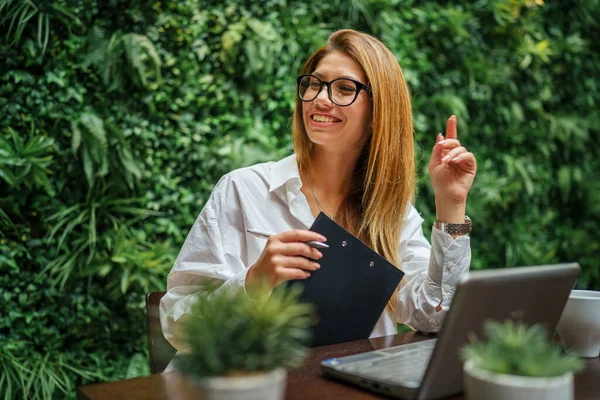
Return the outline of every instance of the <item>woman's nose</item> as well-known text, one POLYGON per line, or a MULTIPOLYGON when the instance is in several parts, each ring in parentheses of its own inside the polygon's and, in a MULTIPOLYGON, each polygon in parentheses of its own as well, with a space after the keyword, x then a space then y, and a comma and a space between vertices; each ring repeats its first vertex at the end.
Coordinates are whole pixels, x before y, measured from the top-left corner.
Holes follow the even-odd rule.
POLYGON ((322 90, 320 92, 317 96, 314 102, 318 102, 319 104, 323 104, 331 106, 333 106, 333 103, 330 98, 328 93, 327 86, 323 86, 322 90))

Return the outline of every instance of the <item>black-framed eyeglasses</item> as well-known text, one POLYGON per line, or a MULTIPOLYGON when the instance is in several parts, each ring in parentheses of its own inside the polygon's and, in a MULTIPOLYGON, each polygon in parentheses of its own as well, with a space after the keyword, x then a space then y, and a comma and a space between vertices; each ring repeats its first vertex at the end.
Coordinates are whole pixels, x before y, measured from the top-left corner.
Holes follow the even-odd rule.
POLYGON ((305 102, 310 102, 315 100, 322 90, 325 85, 327 86, 327 92, 331 101, 338 106, 350 106, 356 99, 362 89, 371 94, 371 88, 363 83, 347 78, 340 78, 329 81, 325 81, 314 75, 302 75, 297 78, 298 88, 298 94, 301 100, 305 102))

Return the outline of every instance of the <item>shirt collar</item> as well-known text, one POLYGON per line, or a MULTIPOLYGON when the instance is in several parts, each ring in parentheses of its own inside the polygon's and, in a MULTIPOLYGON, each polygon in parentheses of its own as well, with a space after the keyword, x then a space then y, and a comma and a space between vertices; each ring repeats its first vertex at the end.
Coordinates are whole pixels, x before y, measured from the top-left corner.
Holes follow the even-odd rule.
POLYGON ((273 192, 282 187, 285 191, 297 193, 300 189, 301 183, 297 162, 296 155, 293 154, 271 165, 270 186, 268 191, 273 192))
POLYGON ((314 218, 310 210, 309 205, 300 191, 302 184, 299 173, 296 154, 291 155, 275 163, 271 164, 271 170, 269 191, 273 193, 288 205, 291 214, 301 222, 308 228, 313 224, 314 218))

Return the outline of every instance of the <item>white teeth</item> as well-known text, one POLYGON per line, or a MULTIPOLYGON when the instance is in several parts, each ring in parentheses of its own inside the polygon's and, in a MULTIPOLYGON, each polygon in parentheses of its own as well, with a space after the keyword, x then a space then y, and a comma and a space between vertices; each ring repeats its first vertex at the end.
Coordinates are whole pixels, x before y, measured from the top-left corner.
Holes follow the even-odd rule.
POLYGON ((335 122, 335 120, 329 117, 321 115, 315 114, 313 114, 312 117, 313 120, 319 122, 326 122, 330 123, 331 122, 335 122))

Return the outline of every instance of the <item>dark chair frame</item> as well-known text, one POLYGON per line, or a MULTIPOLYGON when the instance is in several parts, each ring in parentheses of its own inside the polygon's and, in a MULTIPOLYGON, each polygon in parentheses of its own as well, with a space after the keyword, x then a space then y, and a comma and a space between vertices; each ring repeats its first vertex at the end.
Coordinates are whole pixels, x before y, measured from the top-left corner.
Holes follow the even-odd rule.
POLYGON ((150 292, 146 298, 146 333, 148 345, 149 357, 149 364, 151 373, 162 373, 172 359, 176 352, 175 348, 165 339, 160 322, 160 301, 166 292, 150 292))

